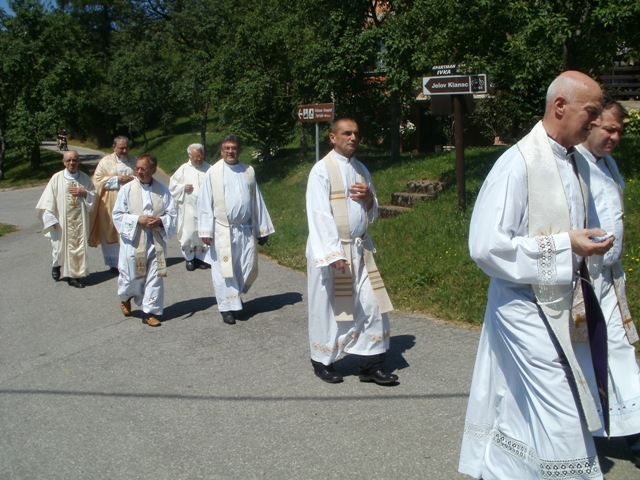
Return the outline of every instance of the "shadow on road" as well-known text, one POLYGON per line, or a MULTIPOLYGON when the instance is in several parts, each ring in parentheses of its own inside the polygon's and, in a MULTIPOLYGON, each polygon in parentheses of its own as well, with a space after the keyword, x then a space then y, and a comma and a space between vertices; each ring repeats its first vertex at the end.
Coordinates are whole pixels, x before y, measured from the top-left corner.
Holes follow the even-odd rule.
POLYGON ((285 306, 292 305, 302 302, 302 295, 298 292, 288 292, 272 295, 271 295, 249 300, 243 304, 243 311, 240 320, 246 320, 257 314, 275 311, 279 310, 285 306))
POLYGON ((162 317, 162 321, 164 322, 183 317, 188 319, 198 312, 207 310, 217 303, 214 296, 213 296, 196 298, 178 302, 171 305, 165 308, 162 317))

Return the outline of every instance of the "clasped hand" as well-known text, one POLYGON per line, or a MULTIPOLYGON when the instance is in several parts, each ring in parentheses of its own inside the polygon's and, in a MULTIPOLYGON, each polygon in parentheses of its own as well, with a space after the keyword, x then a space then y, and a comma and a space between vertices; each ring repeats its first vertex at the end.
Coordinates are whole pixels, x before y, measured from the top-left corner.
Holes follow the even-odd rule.
POLYGON ((78 197, 80 196, 85 197, 86 195, 86 191, 84 187, 77 185, 79 186, 73 186, 69 188, 69 193, 73 196, 78 197))
POLYGON ((161 221, 160 217, 151 216, 147 215, 140 215, 138 218, 138 223, 144 227, 155 228, 161 225, 161 221))

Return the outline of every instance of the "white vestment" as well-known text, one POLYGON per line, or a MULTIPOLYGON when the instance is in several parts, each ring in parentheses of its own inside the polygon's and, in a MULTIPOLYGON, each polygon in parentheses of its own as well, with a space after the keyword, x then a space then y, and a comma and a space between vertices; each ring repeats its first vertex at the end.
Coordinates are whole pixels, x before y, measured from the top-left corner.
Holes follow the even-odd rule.
POLYGON ((36 207, 38 215, 43 222, 43 234, 50 239, 52 247, 52 267, 61 266, 61 277, 80 278, 89 275, 87 257, 90 219, 89 215, 94 199, 94 187, 88 175, 80 171, 73 174, 65 169, 53 175, 42 194, 36 207), (68 189, 76 184, 82 185, 87 192, 85 197, 77 197, 70 194, 68 189))
POLYGON ((90 237, 91 246, 101 245, 104 261, 107 266, 114 268, 118 267, 119 247, 118 236, 112 221, 112 213, 120 187, 118 176, 123 175, 134 175, 135 159, 128 157, 121 159, 114 153, 102 158, 98 164, 94 173, 93 178, 97 196, 96 204, 92 212, 92 229, 90 237))
MULTIPOLYGON (((471 257, 490 278, 487 306, 475 364, 467 411, 459 465, 460 473, 487 480, 556 478, 571 479, 603 478, 592 437, 587 428, 567 374, 568 368, 537 304, 532 285, 571 285, 575 281, 581 258, 572 254, 568 232, 557 233, 544 238, 547 242, 539 242, 543 237, 528 237, 529 205, 527 171, 524 159, 517 146, 513 146, 499 158, 484 183, 476 201, 470 225, 469 244, 471 257)), ((585 214, 581 188, 564 148, 548 138, 569 207, 571 230, 584 228, 585 214)))
POLYGON ((208 170, 202 183, 198 203, 198 219, 199 237, 204 238, 213 238, 213 242, 206 255, 205 261, 211 265, 213 284, 219 312, 242 311, 241 294, 247 292, 250 286, 250 275, 257 261, 257 253, 256 238, 268 236, 275 232, 267 209, 257 184, 252 192, 247 174, 248 165, 240 163, 230 165, 220 159, 223 164, 223 174, 225 207, 230 228, 230 241, 233 277, 224 277, 220 263, 220 247, 215 237, 224 226, 216 222, 214 211, 214 184, 212 177, 215 167, 208 170))
POLYGON ((197 204, 201 184, 210 165, 204 161, 198 168, 189 161, 179 167, 170 179, 169 188, 174 200, 178 213, 177 235, 182 249, 183 255, 186 260, 192 260, 197 259, 204 260, 208 247, 201 239, 198 234, 197 211, 197 204), (190 184, 194 187, 192 192, 188 193, 184 190, 186 184, 190 184))
MULTIPOLYGON (((163 312, 164 296, 164 286, 163 277, 158 275, 158 269, 156 251, 152 229, 138 224, 138 215, 133 213, 136 207, 132 203, 132 196, 131 192, 132 184, 139 181, 135 179, 120 188, 113 211, 113 222, 120 236, 120 249, 118 267, 119 271, 118 286, 118 296, 121 301, 126 301, 132 297, 137 305, 142 305, 143 312, 160 316, 163 312), (136 279, 136 238, 146 238, 146 277, 136 279), (146 236, 137 237, 139 228, 145 228, 146 236)), ((162 214, 158 215, 162 221, 159 231, 162 242, 162 248, 166 253, 166 241, 174 235, 177 221, 177 212, 171 195, 167 187, 153 179, 153 185, 142 185, 142 207, 144 215, 154 215, 153 200, 152 196, 154 188, 162 198, 162 214)))
MULTIPOLYGON (((613 267, 621 268, 621 260, 624 235, 622 193, 625 186, 614 159, 610 157, 597 159, 583 146, 579 146, 578 150, 589 161, 590 169, 589 187, 594 200, 595 211, 589 214, 589 227, 599 227, 616 236, 615 244, 604 256, 594 255, 588 258, 589 273, 607 325, 609 411, 611 436, 625 436, 640 432, 640 373, 636 359, 634 346, 630 344, 624 329, 621 312, 613 280, 613 267)), ((590 357, 588 344, 582 344, 577 351, 587 378, 595 399, 599 399, 592 369, 588 369, 590 357)), ((604 436, 604 431, 598 431, 596 436, 604 436)), ((601 406, 598 402, 599 411, 601 415, 601 406)))
POLYGON ((348 220, 352 242, 352 270, 354 282, 354 298, 353 321, 335 321, 334 307, 333 268, 330 264, 341 259, 346 260, 332 212, 330 200, 330 181, 325 162, 321 160, 314 165, 309 175, 306 196, 306 205, 309 233, 306 249, 308 284, 309 333, 311 358, 326 365, 332 364, 342 352, 366 356, 385 353, 389 347, 390 327, 387 314, 381 314, 364 262, 362 238, 366 233, 368 225, 377 218, 378 203, 368 170, 362 166, 365 182, 374 194, 374 206, 367 212, 364 202, 350 199, 348 189, 361 177, 350 160, 333 151, 328 155, 334 155, 341 173, 346 195, 348 220))

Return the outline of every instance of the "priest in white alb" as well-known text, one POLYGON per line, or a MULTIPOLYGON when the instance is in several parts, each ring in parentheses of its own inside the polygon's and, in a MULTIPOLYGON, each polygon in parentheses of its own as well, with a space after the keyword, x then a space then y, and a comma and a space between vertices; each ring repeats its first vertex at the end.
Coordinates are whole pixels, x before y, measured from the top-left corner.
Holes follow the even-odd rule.
POLYGON ((161 326, 159 316, 163 315, 164 297, 164 279, 167 275, 166 255, 167 251, 167 240, 174 236, 177 220, 177 212, 171 195, 167 187, 153 178, 157 168, 157 160, 152 154, 143 154, 137 159, 135 169, 137 177, 120 189, 113 211, 113 222, 120 236, 118 294, 122 313, 127 317, 132 314, 131 299, 143 308, 143 323, 153 327, 161 326))
POLYGON ((307 184, 306 205, 309 233, 306 250, 308 279, 309 335, 311 362, 315 375, 327 383, 341 383, 344 376, 335 369, 334 361, 344 353, 360 356, 359 381, 387 385, 398 384, 398 376, 385 371, 384 364, 390 340, 390 327, 388 314, 393 308, 373 258, 373 243, 367 232, 369 224, 377 218, 378 203, 369 171, 354 156, 360 140, 359 127, 353 119, 343 118, 333 122, 329 137, 334 149, 311 168, 307 184))
POLYGON ((87 260, 90 214, 94 199, 94 187, 90 177, 79 169, 79 153, 74 150, 69 150, 63 153, 63 162, 65 169, 53 175, 42 194, 36 207, 39 216, 43 223, 43 234, 51 241, 52 251, 52 277, 56 282, 62 277, 66 277, 69 285, 78 288, 84 288, 83 278, 87 276, 89 271, 87 260))
POLYGON ((169 189, 173 197, 178 213, 177 235, 186 264, 186 269, 193 272, 196 267, 206 268, 207 264, 203 261, 209 248, 198 235, 197 210, 197 203, 201 184, 210 165, 204 161, 205 157, 204 147, 200 144, 190 144, 187 149, 189 160, 178 168, 170 178, 169 189))
POLYGON ((574 296, 582 292, 579 271, 585 257, 604 253, 613 246, 614 237, 596 243, 593 238, 606 234, 601 228, 585 229, 589 197, 583 179, 588 166, 583 158, 574 155, 574 146, 586 139, 602 108, 602 92, 597 83, 581 72, 567 71, 558 76, 548 87, 544 117, 524 138, 505 152, 496 162, 480 190, 471 219, 469 238, 470 255, 490 278, 487 306, 474 369, 466 416, 459 466, 461 473, 486 480, 558 478, 577 479, 602 479, 602 474, 591 432, 601 427, 595 403, 576 358, 570 334, 574 296))
MULTIPOLYGON (((603 312, 607 327, 608 353, 609 437, 625 437, 633 453, 636 466, 640 467, 640 371, 638 367, 634 345, 638 340, 638 334, 628 307, 625 284, 625 276, 621 261, 624 229, 624 204, 623 200, 624 182, 612 153, 620 141, 628 114, 620 103, 606 95, 602 114, 586 141, 577 147, 580 153, 588 160, 590 169, 589 187, 594 200, 595 211, 589 214, 589 226, 601 228, 615 236, 616 240, 612 248, 603 255, 589 256, 588 271, 603 312)), ((590 369, 584 368, 594 397, 598 398, 596 382, 590 369)), ((584 344, 579 356, 580 361, 589 362, 588 346, 584 344)), ((604 430, 599 430, 595 436, 606 436, 604 430)), ((599 415, 602 415, 602 406, 598 404, 599 415)))
POLYGON ((199 236, 209 247, 205 260, 211 265, 213 285, 219 311, 225 324, 235 324, 243 309, 241 294, 247 292, 258 274, 258 251, 256 243, 262 245, 267 243, 269 236, 275 232, 267 209, 255 179, 254 168, 238 161, 241 147, 239 136, 227 135, 221 140, 221 159, 208 169, 201 187, 198 203, 198 220, 199 236))

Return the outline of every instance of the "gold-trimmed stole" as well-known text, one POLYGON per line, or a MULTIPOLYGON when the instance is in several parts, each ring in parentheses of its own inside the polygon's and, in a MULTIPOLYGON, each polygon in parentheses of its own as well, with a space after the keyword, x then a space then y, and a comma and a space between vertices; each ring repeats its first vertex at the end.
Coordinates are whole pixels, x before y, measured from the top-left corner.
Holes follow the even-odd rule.
MULTIPOLYGON (((333 310, 336 321, 353 321, 354 293, 354 281, 352 267, 352 261, 351 242, 347 208, 347 200, 345 192, 345 187, 336 158, 332 154, 324 158, 330 182, 330 201, 334 220, 336 224, 341 245, 348 263, 343 270, 332 269, 334 284, 333 290, 334 298, 333 310)), ((386 313, 393 310, 393 307, 375 262, 371 248, 371 241, 366 232, 362 239, 364 261, 372 288, 381 313, 386 313)), ((361 164, 356 159, 350 159, 358 174, 362 183, 366 183, 361 164)))
MULTIPOLYGON (((137 224, 137 230, 134 242, 135 250, 135 279, 145 278, 147 271, 146 265, 147 263, 146 247, 147 239, 147 228, 137 224)), ((159 227, 151 229, 156 252, 157 268, 158 277, 167 277, 167 272, 165 254, 162 244, 162 239, 159 231, 159 227)), ((131 183, 131 201, 132 213, 139 216, 143 214, 142 187, 140 181, 136 178, 131 183)), ((158 185, 158 182, 154 180, 152 184, 151 196, 153 208, 153 215, 159 217, 163 214, 164 206, 163 197, 158 185)))
MULTIPOLYGON (((234 278, 231 242, 231 228, 226 210, 225 199, 224 172, 226 166, 223 158, 210 167, 211 172, 210 176, 212 184, 214 215, 217 226, 215 229, 215 238, 216 246, 220 254, 218 260, 220 265, 223 278, 234 278)), ((253 220, 253 208, 256 188, 255 171, 251 166, 246 166, 245 173, 250 192, 252 205, 252 222, 253 220)), ((256 278, 258 273, 258 259, 257 254, 254 257, 254 261, 245 285, 250 286, 256 278)), ((255 235, 252 234, 252 238, 255 248, 255 235)))

